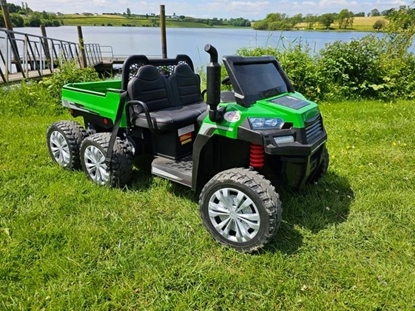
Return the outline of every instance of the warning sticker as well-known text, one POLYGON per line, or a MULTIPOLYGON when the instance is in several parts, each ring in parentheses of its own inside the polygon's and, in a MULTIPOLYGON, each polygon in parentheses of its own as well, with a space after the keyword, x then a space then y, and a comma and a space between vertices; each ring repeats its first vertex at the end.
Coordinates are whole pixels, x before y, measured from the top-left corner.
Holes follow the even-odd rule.
POLYGON ((231 112, 226 112, 224 116, 225 120, 232 123, 232 122, 236 122, 240 120, 241 118, 240 112, 238 111, 229 111, 231 112))
POLYGON ((189 133, 179 136, 179 138, 181 145, 183 145, 191 142, 192 140, 192 133, 189 133))

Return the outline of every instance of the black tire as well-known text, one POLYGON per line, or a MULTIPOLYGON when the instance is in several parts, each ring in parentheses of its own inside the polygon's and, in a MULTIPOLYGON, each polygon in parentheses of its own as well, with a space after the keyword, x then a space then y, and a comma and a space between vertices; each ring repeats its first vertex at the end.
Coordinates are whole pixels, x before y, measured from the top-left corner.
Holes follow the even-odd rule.
POLYGON ((72 170, 81 168, 80 158, 79 156, 80 146, 82 142, 87 135, 85 130, 77 121, 58 121, 49 126, 47 133, 47 143, 50 156, 56 163, 65 169, 72 170))
POLYGON ((122 187, 130 181, 132 174, 132 155, 124 141, 117 137, 114 144, 110 169, 106 164, 105 160, 111 136, 111 133, 97 133, 91 135, 84 140, 81 146, 80 154, 82 167, 88 178, 99 185, 106 185, 112 187, 122 187))
POLYGON ((324 146, 321 163, 320 164, 316 171, 311 177, 308 181, 309 184, 313 184, 319 182, 317 181, 321 180, 328 170, 329 164, 329 154, 327 148, 324 146))
POLYGON ((200 214, 204 225, 215 240, 224 245, 235 249, 239 251, 251 253, 258 250, 265 246, 275 235, 281 221, 281 216, 282 210, 279 196, 270 182, 257 172, 242 168, 234 168, 216 174, 203 188, 201 192, 199 201, 200 209, 200 214), (213 205, 219 206, 220 203, 221 209, 212 209, 213 205), (244 218, 244 215, 251 215, 248 223, 248 217, 244 218), (224 194, 230 195, 224 200, 224 194), (217 197, 222 197, 222 201, 217 197), (223 205, 228 202, 228 206, 223 205), (243 228, 245 232, 241 231, 243 228))

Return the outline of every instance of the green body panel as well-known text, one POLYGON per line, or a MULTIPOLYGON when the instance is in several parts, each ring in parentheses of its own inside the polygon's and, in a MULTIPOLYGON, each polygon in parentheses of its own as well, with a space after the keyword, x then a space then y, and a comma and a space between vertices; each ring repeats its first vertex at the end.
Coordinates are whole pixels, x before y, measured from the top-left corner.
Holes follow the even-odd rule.
MULTIPOLYGON (((289 95, 305 101, 310 104, 298 110, 272 103, 269 100, 285 96, 288 93, 266 99, 260 100, 250 107, 244 107, 236 103, 222 103, 218 107, 227 107, 224 121, 220 124, 210 121, 208 115, 204 120, 200 132, 204 132, 209 128, 215 128, 213 135, 218 135, 227 137, 233 139, 238 139, 238 127, 249 117, 274 118, 280 118, 287 122, 292 123, 295 128, 305 128, 305 121, 313 117, 319 113, 318 105, 313 102, 309 101, 301 94, 296 92, 289 95), (234 113, 232 118, 232 112, 234 113)), ((96 114, 102 117, 111 119, 114 123, 122 91, 121 89, 121 80, 108 80, 110 81, 90 82, 76 83, 68 84, 63 87, 62 94, 63 105, 70 108, 96 114)), ((120 128, 127 127, 126 115, 124 110, 121 121, 120 128)))
MULTIPOLYGON (((65 85, 62 90, 62 95, 63 105, 69 108, 89 112, 92 114, 97 114, 101 117, 111 119, 114 123, 122 91, 121 88, 121 80, 109 80, 107 81, 91 82, 73 83, 65 85)), ((126 127, 127 125, 125 112, 124 110, 121 122, 120 127, 126 127)))
POLYGON ((229 117, 219 124, 215 122, 211 122, 208 115, 204 120, 201 130, 203 132, 208 128, 216 128, 213 134, 224 136, 233 139, 237 139, 238 128, 248 117, 273 118, 280 118, 287 122, 292 123, 295 128, 305 128, 305 121, 319 114, 319 109, 317 104, 308 100, 299 92, 289 94, 285 93, 281 95, 258 101, 253 105, 251 107, 247 108, 235 103, 224 103, 219 105, 220 108, 226 106, 226 113, 235 112, 234 120, 229 121, 229 117), (269 101, 276 98, 282 97, 288 95, 300 99, 310 104, 298 110, 275 104, 269 101))

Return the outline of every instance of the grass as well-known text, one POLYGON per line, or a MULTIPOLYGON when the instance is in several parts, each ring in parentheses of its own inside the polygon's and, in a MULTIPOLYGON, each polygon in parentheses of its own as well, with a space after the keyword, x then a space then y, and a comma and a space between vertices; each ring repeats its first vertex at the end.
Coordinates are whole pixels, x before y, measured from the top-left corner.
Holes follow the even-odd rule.
MULTIPOLYGON (((128 18, 123 16, 115 15, 81 16, 83 15, 64 15, 62 18, 64 25, 69 26, 81 25, 86 26, 107 26, 109 23, 113 26, 119 26, 128 25, 142 27, 159 27, 159 18, 157 17, 142 18, 138 17, 134 17, 128 18)), ((186 21, 182 21, 177 19, 172 19, 166 18, 166 27, 173 28, 211 28, 213 27, 206 24, 186 21)), ((216 28, 236 28, 233 26, 213 26, 216 28)))
MULTIPOLYGON (((36 109, 25 111, 3 93, 0 102, 6 112, 0 115, 0 295, 0 310, 303 310, 413 310, 415 303, 415 266, 414 261, 415 203, 415 154, 415 106, 409 101, 387 104, 376 102, 323 103, 321 108, 329 135, 330 170, 320 183, 296 192, 279 188, 284 209, 283 222, 276 238, 269 247, 257 254, 249 255, 224 248, 212 240, 202 225, 198 212, 197 196, 188 189, 150 175, 146 170, 138 171, 134 182, 126 189, 108 189, 89 182, 82 172, 71 172, 60 169, 49 159, 45 139, 47 126, 56 120, 68 119, 70 115, 53 113, 52 103, 43 102, 45 109, 33 98, 36 109)), ((23 96, 39 96, 35 93, 23 96)))

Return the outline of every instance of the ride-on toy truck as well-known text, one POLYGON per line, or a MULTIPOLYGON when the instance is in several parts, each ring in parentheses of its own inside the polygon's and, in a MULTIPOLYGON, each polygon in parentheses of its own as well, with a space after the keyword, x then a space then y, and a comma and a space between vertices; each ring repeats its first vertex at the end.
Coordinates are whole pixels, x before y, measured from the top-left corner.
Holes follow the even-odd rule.
POLYGON ((173 59, 150 59, 142 55, 130 56, 123 65, 121 79, 98 82, 74 83, 63 86, 62 101, 73 117, 82 117, 85 127, 74 121, 60 121, 51 125, 47 132, 47 142, 51 158, 65 169, 83 169, 88 178, 100 185, 125 186, 132 176, 132 159, 142 154, 150 154, 153 158, 151 165, 152 174, 185 185, 196 191, 201 190, 199 202, 202 221, 209 232, 218 242, 244 252, 256 251, 273 239, 281 221, 281 203, 273 185, 280 183, 297 188, 320 179, 328 168, 329 157, 325 145, 327 137, 318 107, 295 90, 277 60, 271 56, 255 57, 223 56, 223 63, 229 75, 222 82, 232 85, 233 91, 221 92, 221 69, 216 49, 208 44, 205 49, 210 55, 210 63, 207 67, 207 103, 203 98, 200 87, 200 78, 194 71, 191 59, 185 55, 179 55, 173 59))

